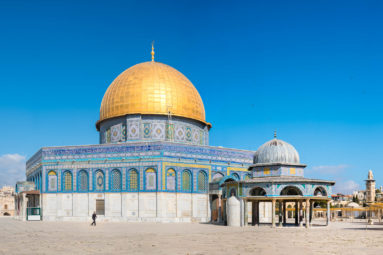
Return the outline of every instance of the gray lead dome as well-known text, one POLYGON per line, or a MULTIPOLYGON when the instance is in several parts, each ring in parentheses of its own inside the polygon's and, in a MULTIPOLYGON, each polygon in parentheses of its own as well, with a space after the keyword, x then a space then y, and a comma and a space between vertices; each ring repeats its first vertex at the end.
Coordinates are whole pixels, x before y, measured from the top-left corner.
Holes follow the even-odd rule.
POLYGON ((256 152, 254 158, 254 164, 277 163, 299 164, 300 162, 298 153, 294 147, 288 143, 278 139, 274 139, 268 142, 259 147, 259 148, 256 152))

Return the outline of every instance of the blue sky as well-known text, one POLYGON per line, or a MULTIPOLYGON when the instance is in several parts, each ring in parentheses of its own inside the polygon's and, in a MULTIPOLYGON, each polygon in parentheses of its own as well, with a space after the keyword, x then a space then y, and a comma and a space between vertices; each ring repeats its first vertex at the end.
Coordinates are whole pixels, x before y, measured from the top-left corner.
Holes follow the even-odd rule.
POLYGON ((98 144, 98 134, 95 127, 103 94, 115 77, 124 70, 137 63, 150 60, 150 43, 155 40, 156 60, 174 67, 187 76, 197 88, 204 102, 207 120, 212 123, 210 145, 254 150, 273 137, 273 131, 277 130, 279 138, 293 144, 299 152, 303 163, 307 164, 306 176, 337 180, 336 190, 344 192, 363 187, 369 169, 373 170, 378 186, 383 184, 381 157, 383 140, 383 90, 382 86, 383 54, 383 1, 70 1, 0 1, 0 113, 1 119, 0 132, 2 136, 0 146, 0 184, 8 183, 17 178, 22 178, 24 161, 43 146, 98 144))

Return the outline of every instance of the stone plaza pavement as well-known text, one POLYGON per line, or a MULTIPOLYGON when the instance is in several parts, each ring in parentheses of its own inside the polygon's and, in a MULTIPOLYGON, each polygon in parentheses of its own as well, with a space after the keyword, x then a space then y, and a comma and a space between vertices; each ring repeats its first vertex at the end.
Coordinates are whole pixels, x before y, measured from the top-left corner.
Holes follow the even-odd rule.
POLYGON ((368 226, 364 223, 332 223, 329 228, 321 227, 316 227, 309 229, 294 227, 279 228, 273 229, 269 226, 237 228, 207 224, 189 223, 100 223, 95 227, 91 227, 89 223, 63 222, 21 222, 8 217, 0 217, 0 254, 286 254, 294 252, 294 254, 380 254, 383 250, 383 225, 377 225, 368 226))

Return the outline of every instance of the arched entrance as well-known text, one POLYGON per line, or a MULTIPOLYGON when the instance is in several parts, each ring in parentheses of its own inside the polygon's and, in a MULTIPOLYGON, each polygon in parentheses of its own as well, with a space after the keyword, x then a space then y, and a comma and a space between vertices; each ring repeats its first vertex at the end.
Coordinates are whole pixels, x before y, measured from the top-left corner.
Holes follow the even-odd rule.
POLYGON ((266 192, 263 188, 259 187, 257 187, 253 188, 251 191, 250 189, 249 195, 252 196, 266 196, 266 192))
POLYGON ((281 191, 280 195, 283 196, 301 196, 303 195, 300 189, 294 186, 288 186, 286 187, 281 191))
POLYGON ((326 190, 322 187, 317 187, 314 191, 314 196, 327 196, 327 194, 326 190))
MULTIPOLYGON (((289 211, 288 209, 288 214, 286 214, 286 202, 284 201, 282 206, 284 211, 283 215, 281 215, 284 219, 283 221, 285 225, 286 223, 286 218, 290 218, 292 215, 295 219, 295 225, 298 225, 303 219, 303 211, 302 202, 298 202, 298 200, 294 200, 296 201, 291 201, 291 203, 294 203, 295 210, 291 212, 291 206, 292 208, 291 204, 287 206, 290 206, 289 211)), ((302 192, 298 187, 294 186, 288 186, 284 188, 283 188, 281 192, 280 193, 281 196, 290 196, 294 197, 299 196, 303 196, 302 192)))

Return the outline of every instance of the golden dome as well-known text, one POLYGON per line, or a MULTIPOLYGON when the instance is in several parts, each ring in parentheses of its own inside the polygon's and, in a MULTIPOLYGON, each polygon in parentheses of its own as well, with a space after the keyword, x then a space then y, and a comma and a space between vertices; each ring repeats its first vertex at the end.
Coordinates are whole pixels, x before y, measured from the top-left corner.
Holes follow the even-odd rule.
POLYGON ((96 125, 99 129, 99 123, 104 120, 129 114, 143 114, 168 115, 169 110, 172 116, 178 116, 193 119, 204 123, 210 126, 205 120, 205 112, 202 100, 198 92, 191 82, 181 73, 175 69, 167 65, 157 62, 152 61, 138 64, 122 72, 111 84, 104 95, 101 105, 100 112, 100 119, 96 125))

